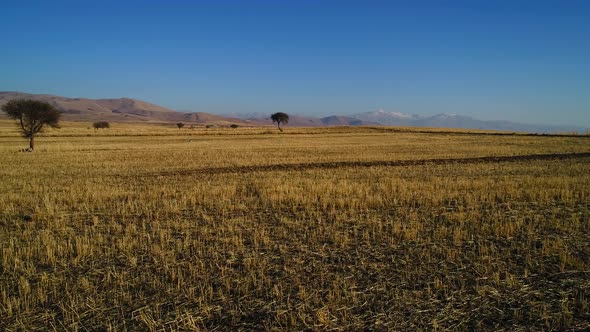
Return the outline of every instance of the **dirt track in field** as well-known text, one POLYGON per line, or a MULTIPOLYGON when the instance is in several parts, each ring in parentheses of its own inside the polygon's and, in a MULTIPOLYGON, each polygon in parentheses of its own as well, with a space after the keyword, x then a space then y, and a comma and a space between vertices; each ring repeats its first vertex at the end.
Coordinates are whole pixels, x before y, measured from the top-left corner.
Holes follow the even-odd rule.
POLYGON ((508 156, 490 156, 484 157, 462 158, 428 159, 407 160, 373 161, 349 161, 282 164, 243 166, 220 167, 167 171, 165 171, 143 175, 163 176, 209 174, 245 173, 260 172, 283 171, 300 171, 318 169, 352 168, 361 167, 394 167, 411 166, 434 165, 461 164, 492 163, 530 161, 549 160, 564 160, 590 158, 590 152, 583 153, 540 154, 508 156))

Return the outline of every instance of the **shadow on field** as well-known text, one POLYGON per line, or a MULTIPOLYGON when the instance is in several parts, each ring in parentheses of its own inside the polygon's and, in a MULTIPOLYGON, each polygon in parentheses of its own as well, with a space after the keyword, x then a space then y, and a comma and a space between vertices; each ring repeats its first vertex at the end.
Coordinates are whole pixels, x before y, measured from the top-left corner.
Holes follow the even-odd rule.
POLYGON ((333 169, 351 167, 374 167, 378 166, 393 167, 410 166, 433 165, 462 164, 490 163, 532 161, 545 160, 562 160, 590 158, 590 152, 583 153, 540 154, 508 156, 490 156, 484 157, 462 158, 430 159, 380 161, 352 161, 328 162, 281 164, 244 166, 219 167, 166 171, 144 174, 143 175, 163 176, 205 174, 249 173, 254 172, 289 171, 301 171, 319 169, 333 169))

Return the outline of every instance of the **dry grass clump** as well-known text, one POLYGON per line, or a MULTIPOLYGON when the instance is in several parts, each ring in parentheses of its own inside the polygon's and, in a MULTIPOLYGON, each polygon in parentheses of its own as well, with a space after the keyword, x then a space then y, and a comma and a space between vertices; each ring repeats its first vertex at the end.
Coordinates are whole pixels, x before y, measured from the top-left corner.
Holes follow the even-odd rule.
POLYGON ((38 329, 75 330, 367 330, 469 330, 590 329, 590 158, 396 166, 354 166, 324 169, 302 167, 253 171, 251 165, 304 164, 349 161, 388 161, 590 151, 586 138, 513 137, 364 132, 326 133, 269 136, 265 134, 140 137, 46 137, 39 140, 39 153, 14 153, 16 141, 0 137, 0 329, 38 329))

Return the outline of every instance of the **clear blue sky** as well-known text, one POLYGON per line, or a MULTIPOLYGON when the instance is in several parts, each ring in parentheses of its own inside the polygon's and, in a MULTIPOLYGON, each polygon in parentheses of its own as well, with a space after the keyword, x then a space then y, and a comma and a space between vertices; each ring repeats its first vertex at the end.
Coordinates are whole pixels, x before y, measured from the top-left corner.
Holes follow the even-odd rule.
POLYGON ((0 91, 17 91, 89 98, 128 97, 141 99, 174 109, 217 113, 232 112, 284 112, 314 115, 347 114, 380 109, 428 115, 444 112, 470 115, 483 119, 502 119, 532 123, 590 125, 590 1, 493 1, 309 1, 303 0, 281 1, 56 1, 4 1, 0 15, 2 38, 0 53, 0 91))

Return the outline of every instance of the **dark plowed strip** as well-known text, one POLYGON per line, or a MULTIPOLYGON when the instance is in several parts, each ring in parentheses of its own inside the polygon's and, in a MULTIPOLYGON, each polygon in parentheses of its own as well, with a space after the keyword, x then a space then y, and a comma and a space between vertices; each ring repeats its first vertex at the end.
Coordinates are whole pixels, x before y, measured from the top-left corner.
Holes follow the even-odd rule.
POLYGON ((385 166, 389 167, 404 166, 459 164, 491 163, 506 162, 513 162, 537 160, 564 160, 573 159, 590 158, 590 152, 585 153, 540 154, 533 155, 501 156, 465 158, 430 159, 408 160, 380 161, 351 161, 329 162, 286 164, 263 165, 205 168, 186 170, 166 171, 148 174, 143 175, 167 176, 176 175, 207 174, 243 173, 258 172, 281 171, 299 171, 317 169, 331 169, 347 167, 364 167, 385 166))

